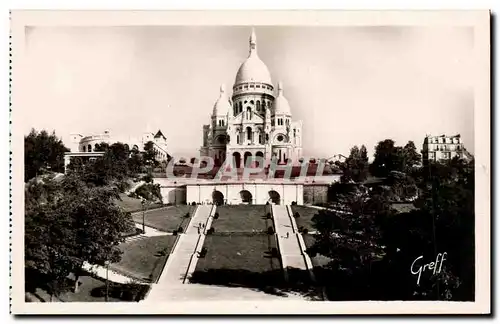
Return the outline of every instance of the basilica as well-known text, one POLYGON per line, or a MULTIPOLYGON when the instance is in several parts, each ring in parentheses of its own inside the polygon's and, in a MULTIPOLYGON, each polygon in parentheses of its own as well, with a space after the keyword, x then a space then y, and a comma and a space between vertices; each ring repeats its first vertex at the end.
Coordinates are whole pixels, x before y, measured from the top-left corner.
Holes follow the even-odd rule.
POLYGON ((220 95, 213 108, 210 124, 203 126, 203 145, 200 151, 201 155, 213 158, 216 165, 221 165, 228 159, 232 159, 238 168, 250 166, 247 162, 249 157, 259 157, 268 162, 275 158, 280 165, 288 163, 295 164, 302 156, 302 121, 293 121, 290 106, 284 95, 283 84, 279 83, 276 91, 268 68, 258 56, 257 47, 257 38, 253 30, 249 40, 249 54, 238 70, 232 90, 232 96, 228 95, 223 85, 220 89, 220 95))

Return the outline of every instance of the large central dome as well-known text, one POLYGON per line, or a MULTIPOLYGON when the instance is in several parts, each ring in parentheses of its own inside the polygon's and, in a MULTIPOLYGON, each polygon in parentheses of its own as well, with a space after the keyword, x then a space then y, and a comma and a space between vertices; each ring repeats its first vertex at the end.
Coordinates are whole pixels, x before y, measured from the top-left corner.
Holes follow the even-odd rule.
POLYGON ((235 86, 242 83, 253 82, 257 82, 272 85, 272 82, 269 70, 262 60, 258 56, 257 51, 256 36, 253 30, 250 39, 250 52, 248 57, 243 63, 240 67, 237 73, 235 81, 235 86))

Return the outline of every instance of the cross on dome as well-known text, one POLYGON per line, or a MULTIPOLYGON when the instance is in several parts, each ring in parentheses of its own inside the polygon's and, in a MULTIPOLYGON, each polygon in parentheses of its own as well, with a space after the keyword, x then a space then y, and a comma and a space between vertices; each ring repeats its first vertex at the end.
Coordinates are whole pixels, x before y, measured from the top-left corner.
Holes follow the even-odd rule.
POLYGON ((250 44, 250 54, 257 51, 257 38, 255 33, 255 29, 253 28, 252 27, 252 31, 249 42, 250 44))

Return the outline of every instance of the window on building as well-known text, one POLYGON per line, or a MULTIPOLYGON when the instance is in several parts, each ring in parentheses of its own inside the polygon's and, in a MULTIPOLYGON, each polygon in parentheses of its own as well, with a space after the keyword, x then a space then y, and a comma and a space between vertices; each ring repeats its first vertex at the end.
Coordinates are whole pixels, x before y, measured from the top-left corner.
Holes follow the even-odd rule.
POLYGON ((240 144, 240 136, 241 135, 237 134, 237 140, 236 138, 237 144, 240 144))
POLYGON ((273 118, 271 121, 271 126, 275 126, 275 121, 273 118))
POLYGON ((92 152, 92 148, 90 144, 88 146, 88 152, 92 152))
POLYGON ((256 85, 256 88, 260 88, 261 86, 260 85, 256 85))
POLYGON ((263 135, 259 133, 259 144, 263 144, 262 138, 263 140, 262 136, 263 135))
POLYGON ((252 131, 251 127, 247 127, 246 129, 247 133, 247 140, 252 140, 252 131))
POLYGON ((242 104, 243 103, 239 102, 239 113, 243 112, 242 111, 242 104))
POLYGON ((260 105, 260 101, 257 101, 256 104, 257 111, 260 111, 260 107, 261 109, 260 105))

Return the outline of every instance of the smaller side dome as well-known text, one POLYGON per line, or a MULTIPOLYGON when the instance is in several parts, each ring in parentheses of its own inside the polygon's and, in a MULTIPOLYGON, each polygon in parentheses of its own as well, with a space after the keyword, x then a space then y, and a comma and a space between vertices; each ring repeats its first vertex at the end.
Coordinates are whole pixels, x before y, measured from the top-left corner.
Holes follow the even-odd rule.
POLYGON ((226 116, 229 112, 231 109, 230 102, 229 104, 229 99, 226 94, 224 85, 221 85, 220 90, 220 95, 218 99, 215 103, 213 109, 213 116, 226 116))
POLYGON ((282 82, 279 82, 278 87, 278 95, 274 102, 274 113, 276 114, 287 115, 291 116, 291 111, 290 106, 287 99, 284 97, 283 92, 283 86, 282 82))

